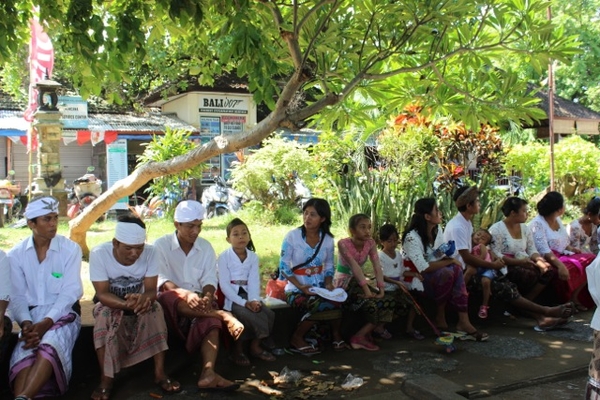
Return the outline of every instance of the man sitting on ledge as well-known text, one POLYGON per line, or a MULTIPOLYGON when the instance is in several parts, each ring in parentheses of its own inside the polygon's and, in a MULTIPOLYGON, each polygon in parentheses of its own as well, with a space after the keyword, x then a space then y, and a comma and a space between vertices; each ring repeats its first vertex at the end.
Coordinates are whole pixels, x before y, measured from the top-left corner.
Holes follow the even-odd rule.
POLYGON ((43 197, 29 202, 25 212, 27 223, 33 234, 15 246, 8 254, 11 271, 11 296, 10 309, 13 316, 21 328, 19 340, 10 360, 9 379, 17 400, 27 400, 34 397, 51 397, 63 395, 67 390, 72 371, 72 351, 81 327, 80 316, 73 310, 78 308, 78 301, 84 293, 80 275, 82 252, 78 245, 67 238, 57 234, 58 216, 58 201, 52 197, 43 197))
POLYGON ((109 400, 115 374, 122 368, 134 365, 151 357, 154 359, 154 380, 160 390, 165 394, 173 394, 181 391, 180 383, 169 379, 164 370, 165 353, 167 349, 167 331, 162 308, 156 301, 158 272, 157 259, 153 246, 145 244, 146 236, 145 224, 138 218, 131 215, 118 217, 113 240, 95 247, 90 254, 90 277, 96 291, 96 298, 99 302, 94 306, 94 344, 100 366, 101 376, 100 385, 93 391, 92 400, 109 400))

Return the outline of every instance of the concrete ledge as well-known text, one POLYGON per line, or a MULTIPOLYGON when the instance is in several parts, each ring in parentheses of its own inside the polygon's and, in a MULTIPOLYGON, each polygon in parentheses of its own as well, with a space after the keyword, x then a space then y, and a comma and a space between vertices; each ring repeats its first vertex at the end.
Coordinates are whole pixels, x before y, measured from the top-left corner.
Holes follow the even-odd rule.
POLYGON ((413 398, 433 400, 463 400, 466 398, 457 393, 465 389, 464 388, 435 374, 426 375, 418 376, 405 380, 402 386, 402 389, 405 394, 413 398))

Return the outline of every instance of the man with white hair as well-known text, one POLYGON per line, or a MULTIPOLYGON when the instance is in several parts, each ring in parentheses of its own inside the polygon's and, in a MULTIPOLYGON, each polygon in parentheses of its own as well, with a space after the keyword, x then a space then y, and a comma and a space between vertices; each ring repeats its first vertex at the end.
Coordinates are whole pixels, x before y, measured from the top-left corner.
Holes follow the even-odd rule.
POLYGON ((201 391, 223 391, 236 390, 239 386, 217 374, 214 370, 219 346, 219 332, 224 322, 232 336, 237 340, 245 327, 230 313, 218 309, 214 296, 218 284, 216 254, 210 243, 199 236, 206 210, 198 201, 186 200, 177 205, 174 216, 176 231, 161 237, 155 241, 159 263, 159 301, 162 305, 169 328, 182 340, 186 342, 186 350, 191 353, 199 350, 202 357, 203 367, 197 384, 201 391))
POLYGON ((180 384, 167 376, 164 369, 165 352, 168 348, 167 341, 167 330, 161 306, 156 302, 158 271, 157 259, 152 245, 145 244, 146 238, 145 224, 137 217, 130 215, 118 217, 113 240, 95 247, 90 253, 90 277, 96 291, 95 300, 99 301, 94 308, 94 344, 100 366, 101 376, 100 384, 91 395, 93 400, 106 400, 110 398, 114 377, 122 368, 134 365, 151 357, 154 359, 154 381, 164 394, 181 392, 180 384))
POLYGON ((31 201, 26 208, 25 217, 33 235, 15 246, 9 251, 8 256, 11 272, 11 289, 10 308, 12 315, 21 328, 18 344, 14 350, 10 362, 9 380, 17 400, 27 400, 36 396, 60 396, 66 392, 72 371, 72 351, 81 327, 78 301, 84 293, 80 275, 82 253, 80 248, 76 243, 61 235, 57 235, 58 217, 58 201, 52 197, 43 197, 31 201))

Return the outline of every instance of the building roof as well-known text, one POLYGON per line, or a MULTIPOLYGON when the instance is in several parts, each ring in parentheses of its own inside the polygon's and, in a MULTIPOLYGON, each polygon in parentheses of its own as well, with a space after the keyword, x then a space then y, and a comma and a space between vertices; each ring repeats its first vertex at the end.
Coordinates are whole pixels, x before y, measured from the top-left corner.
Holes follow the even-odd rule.
MULTIPOLYGON (((553 127, 554 134, 571 134, 575 133, 582 134, 599 134, 600 126, 600 113, 594 111, 576 102, 554 95, 553 98, 553 112, 554 116, 553 127)), ((524 125, 523 128, 537 128, 539 137, 547 137, 549 129, 549 117, 530 125, 524 125)), ((549 114, 549 92, 540 90, 534 95, 541 100, 537 108, 543 109, 548 117, 549 114)), ((532 90, 537 89, 532 86, 532 90)))

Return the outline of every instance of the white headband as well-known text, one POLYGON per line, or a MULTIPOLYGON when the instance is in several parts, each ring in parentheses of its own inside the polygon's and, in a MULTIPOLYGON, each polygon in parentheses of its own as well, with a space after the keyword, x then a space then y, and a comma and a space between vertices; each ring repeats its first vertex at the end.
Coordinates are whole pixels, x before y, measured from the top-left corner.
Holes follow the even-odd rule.
POLYGON ((58 213, 58 209, 59 205, 58 201, 53 197, 48 196, 36 199, 32 201, 27 205, 26 210, 24 214, 25 218, 29 220, 52 213, 58 213))
POLYGON ((192 200, 186 200, 179 203, 176 208, 174 215, 174 222, 185 223, 190 222, 196 220, 203 220, 205 217, 205 208, 200 202, 192 200))
POLYGON ((137 245, 144 244, 146 239, 146 230, 137 224, 135 223, 121 222, 117 222, 115 230, 115 239, 122 243, 129 245, 137 245))

